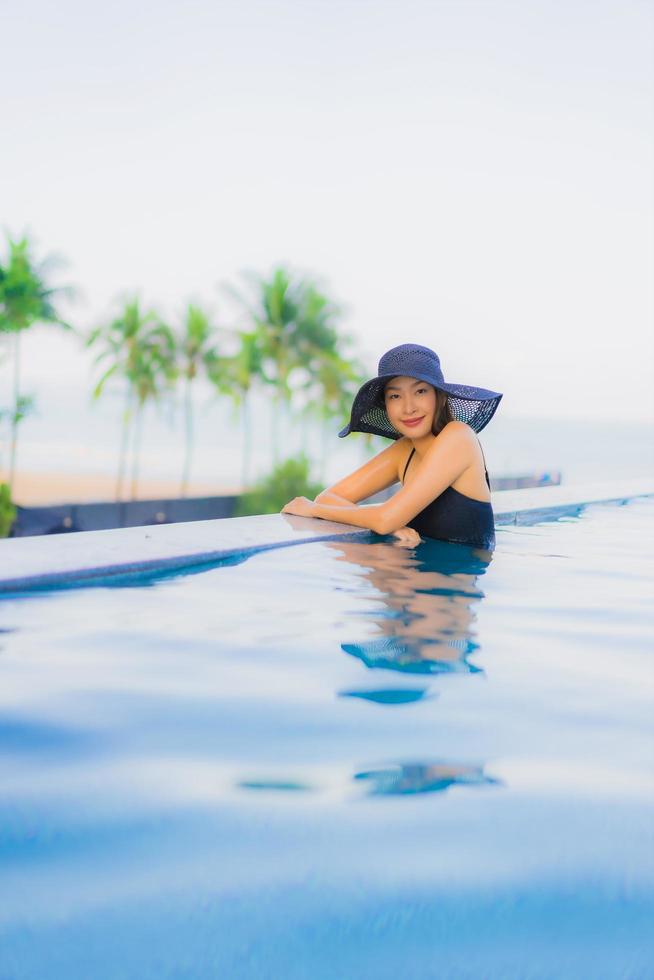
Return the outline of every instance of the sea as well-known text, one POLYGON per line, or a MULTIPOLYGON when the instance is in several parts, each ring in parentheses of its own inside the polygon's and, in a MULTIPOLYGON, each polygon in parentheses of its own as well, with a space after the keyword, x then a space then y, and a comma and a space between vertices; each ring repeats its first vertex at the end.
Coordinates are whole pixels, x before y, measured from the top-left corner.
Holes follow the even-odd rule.
MULTIPOLYGON (((291 418, 286 410, 276 413, 271 397, 257 393, 250 404, 251 442, 247 472, 244 468, 244 426, 240 413, 224 400, 220 401, 208 390, 198 386, 194 407, 194 445, 191 480, 215 487, 217 492, 238 488, 269 472, 275 460, 274 434, 277 430, 277 460, 305 452, 310 460, 313 480, 326 486, 339 480, 389 444, 387 440, 355 434, 339 439, 340 419, 320 425, 308 410, 291 418)), ((520 418, 500 409, 480 437, 489 471, 493 477, 532 474, 559 474, 564 485, 654 476, 654 426, 649 423, 567 418, 520 418)), ((42 385, 34 412, 21 423, 17 468, 34 473, 113 474, 117 468, 123 406, 122 395, 110 392, 100 401, 90 399, 87 388, 53 384, 42 385)), ((181 406, 147 406, 143 422, 140 474, 142 478, 178 481, 183 466, 184 422, 181 406)), ((7 463, 7 427, 5 422, 0 465, 7 463)))

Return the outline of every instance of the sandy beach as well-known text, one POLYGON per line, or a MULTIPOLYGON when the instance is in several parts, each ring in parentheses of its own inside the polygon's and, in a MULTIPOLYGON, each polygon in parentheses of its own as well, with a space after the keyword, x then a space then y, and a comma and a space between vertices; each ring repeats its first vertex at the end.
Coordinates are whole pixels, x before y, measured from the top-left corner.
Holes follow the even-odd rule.
MULTIPOLYGON (((115 476, 80 472, 76 473, 37 472, 22 470, 15 475, 13 497, 19 506, 44 506, 71 503, 106 502, 115 500, 115 476)), ((178 480, 144 479, 140 480, 136 500, 179 498, 180 485, 178 480)), ((241 490, 239 486, 221 486, 208 482, 190 482, 187 493, 187 497, 240 494, 241 490)), ((132 499, 129 493, 129 484, 126 480, 123 486, 123 500, 132 499)), ((0 482, 6 481, 8 475, 0 470, 0 482)))

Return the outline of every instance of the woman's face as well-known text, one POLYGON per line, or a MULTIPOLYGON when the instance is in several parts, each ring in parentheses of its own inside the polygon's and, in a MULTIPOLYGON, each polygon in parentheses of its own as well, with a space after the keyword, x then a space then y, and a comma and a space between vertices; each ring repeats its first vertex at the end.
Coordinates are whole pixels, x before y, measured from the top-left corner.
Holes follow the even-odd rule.
POLYGON ((418 438, 432 432, 432 426, 437 405, 436 392, 433 386, 428 383, 404 376, 400 376, 391 379, 385 387, 384 396, 385 407, 389 420, 399 432, 412 438, 418 438))

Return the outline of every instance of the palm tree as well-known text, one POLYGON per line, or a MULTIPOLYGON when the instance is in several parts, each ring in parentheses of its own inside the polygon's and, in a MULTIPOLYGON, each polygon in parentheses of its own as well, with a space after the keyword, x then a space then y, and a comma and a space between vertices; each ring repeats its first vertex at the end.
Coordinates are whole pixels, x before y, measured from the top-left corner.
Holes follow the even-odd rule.
MULTIPOLYGON (((328 425, 336 419, 340 427, 346 424, 354 396, 365 378, 362 366, 355 359, 349 359, 334 350, 327 350, 318 360, 313 369, 311 380, 307 388, 307 413, 318 419, 320 428, 320 459, 319 480, 324 481, 327 450, 328 425)), ((344 337, 341 342, 346 345, 352 342, 350 338, 344 337)))
POLYGON ((236 407, 241 410, 243 433, 243 447, 241 469, 241 487, 248 488, 250 479, 249 472, 252 447, 250 413, 250 398, 253 387, 257 380, 262 377, 263 352, 262 331, 256 329, 237 332, 237 337, 239 346, 235 354, 229 356, 215 358, 208 368, 209 377, 219 392, 228 396, 236 407))
POLYGON ((186 311, 182 335, 178 342, 178 353, 180 362, 179 373, 185 380, 184 403, 185 433, 185 450, 180 492, 181 497, 186 496, 191 468, 194 430, 192 384, 202 371, 209 376, 214 373, 220 360, 217 349, 212 343, 215 332, 209 314, 196 305, 189 304, 186 311))
POLYGON ((337 305, 316 288, 315 283, 307 282, 304 287, 298 322, 296 345, 296 352, 299 370, 294 373, 294 381, 300 374, 300 381, 295 388, 294 395, 299 394, 302 399, 300 418, 303 451, 307 452, 307 427, 311 414, 320 415, 316 410, 316 395, 320 399, 322 386, 317 382, 321 372, 328 370, 328 365, 339 359, 337 352, 339 336, 334 324, 341 312, 337 305))
POLYGON ((254 297, 253 303, 243 299, 239 293, 235 294, 248 312, 252 330, 259 336, 261 348, 261 377, 264 383, 273 387, 272 439, 273 463, 277 464, 279 460, 279 424, 283 406, 290 404, 292 391, 289 385, 289 377, 294 367, 299 366, 296 347, 298 323, 302 298, 303 282, 297 281, 293 282, 289 273, 284 267, 277 267, 269 279, 255 274, 247 275, 254 297))
POLYGON ((134 434, 132 449, 131 494, 133 500, 137 491, 143 416, 143 410, 149 400, 158 400, 164 390, 169 388, 176 375, 174 335, 153 309, 142 312, 138 298, 134 297, 125 301, 122 309, 114 319, 92 331, 87 340, 87 346, 102 346, 94 364, 105 367, 92 395, 97 398, 102 394, 108 381, 115 376, 123 378, 126 384, 115 498, 120 501, 127 460, 130 430, 133 422, 134 434))
POLYGON ((264 382, 273 387, 272 444, 274 465, 279 461, 279 422, 285 409, 291 404, 294 392, 290 379, 295 370, 309 376, 324 352, 334 351, 338 336, 332 322, 340 312, 334 303, 322 294, 312 282, 292 275, 284 266, 278 266, 269 279, 251 274, 247 276, 255 300, 249 301, 238 292, 234 294, 248 314, 252 333, 256 335, 261 357, 260 375, 264 382))
POLYGON ((161 322, 143 337, 139 346, 134 383, 135 400, 134 439, 132 450, 131 495, 132 501, 137 497, 143 419, 145 406, 150 401, 158 402, 164 394, 170 394, 177 376, 176 359, 176 346, 173 331, 165 324, 161 322))
POLYGON ((49 322, 70 330, 69 325, 60 317, 55 305, 56 296, 72 296, 73 290, 69 287, 54 288, 47 285, 47 277, 57 261, 51 257, 37 264, 32 256, 32 246, 26 237, 16 241, 8 236, 8 258, 5 266, 0 262, 0 333, 13 336, 13 382, 12 405, 8 412, 10 428, 9 487, 11 493, 15 474, 18 426, 32 408, 32 399, 22 394, 20 389, 21 361, 21 347, 20 340, 22 332, 38 322, 49 322))

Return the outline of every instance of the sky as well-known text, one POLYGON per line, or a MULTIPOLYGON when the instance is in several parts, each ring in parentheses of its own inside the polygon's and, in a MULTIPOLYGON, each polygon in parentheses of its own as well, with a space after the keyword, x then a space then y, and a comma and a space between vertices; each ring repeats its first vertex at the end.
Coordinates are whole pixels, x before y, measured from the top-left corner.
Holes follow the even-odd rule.
MULTIPOLYGON (((372 375, 384 349, 412 340, 439 352, 446 380, 503 391, 502 412, 518 418, 654 420, 654 4, 640 0, 324 0, 197 0, 99 4, 29 0, 13 5, 1 0, 3 122, 0 137, 0 225, 14 236, 30 233, 40 256, 57 253, 68 263, 57 276, 80 290, 70 318, 83 329, 108 317, 117 298, 132 290, 174 319, 191 298, 212 307, 220 318, 232 315, 220 284, 237 283, 244 269, 267 272, 279 261, 316 276, 346 311, 342 323, 372 375)), ((24 379, 46 409, 56 398, 86 406, 90 386, 89 357, 70 339, 39 327, 25 342, 24 379)), ((9 385, 5 363, 0 385, 9 385)))

